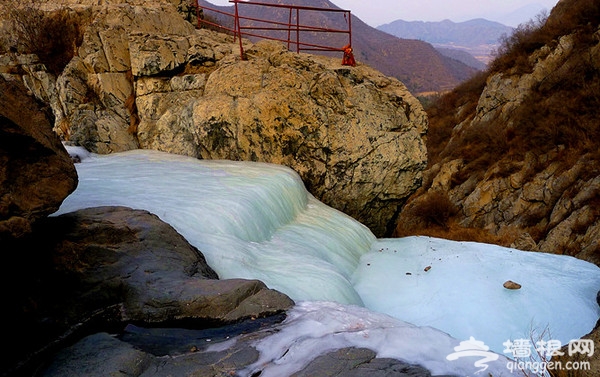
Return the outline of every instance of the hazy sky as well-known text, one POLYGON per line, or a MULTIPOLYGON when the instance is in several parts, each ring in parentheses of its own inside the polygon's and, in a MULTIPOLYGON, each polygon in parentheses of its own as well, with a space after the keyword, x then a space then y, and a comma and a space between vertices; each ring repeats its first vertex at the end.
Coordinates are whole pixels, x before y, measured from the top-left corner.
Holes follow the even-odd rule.
MULTIPOLYGON (((529 6, 528 10, 521 10, 522 19, 516 23, 526 22, 545 8, 550 11, 559 0, 369 0, 329 0, 341 8, 351 10, 353 14, 371 26, 375 27, 399 19, 407 21, 440 21, 446 19, 459 22, 475 18, 483 18, 508 24, 504 16, 529 6)), ((231 5, 227 0, 207 0, 218 5, 231 5)))

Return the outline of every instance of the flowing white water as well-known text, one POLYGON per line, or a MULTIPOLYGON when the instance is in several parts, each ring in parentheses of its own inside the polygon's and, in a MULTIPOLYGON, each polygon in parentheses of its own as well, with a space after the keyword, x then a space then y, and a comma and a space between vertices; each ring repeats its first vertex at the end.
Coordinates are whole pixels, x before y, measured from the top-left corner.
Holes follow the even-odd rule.
POLYGON ((368 229, 348 216, 321 203, 306 191, 301 180, 295 172, 279 165, 242 162, 200 160, 157 152, 139 150, 120 154, 90 157, 77 164, 79 183, 77 190, 65 200, 57 214, 73 211, 80 208, 108 205, 119 205, 148 210, 170 224, 205 255, 208 263, 222 278, 245 278, 261 280, 270 287, 284 292, 296 300, 325 300, 362 305, 362 301, 352 286, 350 280, 361 256, 368 251, 375 238, 368 229))
MULTIPOLYGON (((600 287, 600 269, 592 264, 569 257, 519 251, 485 244, 453 242, 422 237, 377 240, 367 228, 346 215, 323 204, 307 193, 298 175, 290 169, 277 165, 245 162, 207 161, 152 151, 140 150, 104 156, 91 155, 78 164, 79 186, 64 202, 56 215, 92 206, 119 205, 148 210, 170 224, 203 253, 211 267, 223 278, 239 278, 260 279, 270 287, 284 292, 296 301, 328 301, 344 304, 364 305, 368 308, 417 325, 436 327, 454 337, 454 346, 472 336, 488 345, 493 351, 503 354, 505 340, 528 338, 533 330, 549 330, 549 336, 564 344, 589 332, 600 315, 595 296, 600 287), (520 291, 507 291, 501 284, 510 279, 524 285, 520 291)), ((352 318, 367 315, 353 306, 340 307, 323 307, 324 316, 318 326, 327 327, 335 334, 334 317, 344 310, 352 318)), ((394 343, 398 340, 371 338, 370 344, 347 340, 346 344, 369 344, 372 349, 389 349, 380 342, 394 343)), ((431 344, 446 344, 445 334, 434 342, 425 326, 417 331, 431 344)), ((377 316, 373 314, 364 330, 379 335, 377 316)), ((417 348, 418 335, 407 338, 402 349, 417 348)), ((326 350, 343 343, 329 342, 320 337, 326 350)), ((317 323, 309 316, 298 328, 317 323)), ((432 352, 438 356, 449 350, 445 345, 432 352)), ((266 350, 282 340, 273 339, 274 344, 261 346, 266 350)), ((438 357, 434 363, 453 363, 438 357)), ((456 360, 447 373, 455 373, 456 360)), ((416 360, 426 364, 426 359, 415 356, 416 360)), ((314 302, 312 309, 320 307, 314 302)), ((399 321, 397 326, 407 326, 399 321)))

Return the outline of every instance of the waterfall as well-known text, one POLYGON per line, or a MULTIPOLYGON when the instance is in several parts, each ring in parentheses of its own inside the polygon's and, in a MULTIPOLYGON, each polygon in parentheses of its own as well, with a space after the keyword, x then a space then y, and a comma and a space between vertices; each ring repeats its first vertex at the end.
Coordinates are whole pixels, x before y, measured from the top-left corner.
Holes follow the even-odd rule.
POLYGON ((252 162, 210 161, 146 150, 138 150, 103 156, 91 155, 78 164, 79 186, 64 202, 56 215, 87 207, 117 205, 148 210, 172 226, 204 254, 209 264, 222 278, 261 279, 267 286, 285 293, 297 302, 323 301, 362 306, 420 326, 433 326, 462 341, 473 337, 486 342, 493 351, 503 354, 503 341, 511 339, 528 339, 534 331, 545 331, 563 344, 584 335, 593 328, 600 314, 595 298, 600 285, 600 269, 595 265, 566 256, 527 252, 491 245, 416 237, 397 239, 378 239, 363 225, 346 215, 323 204, 307 192, 299 176, 292 170, 278 165, 252 162), (502 286, 507 279, 522 283, 522 290, 510 291, 502 286))
POLYGON ((78 189, 65 200, 57 214, 70 212, 80 208, 108 205, 120 205, 150 211, 172 226, 203 253, 209 264, 222 279, 231 278, 260 279, 271 288, 282 291, 295 300, 321 300, 362 305, 362 301, 352 286, 351 279, 360 259, 369 249, 375 238, 368 228, 339 211, 325 205, 307 192, 301 179, 293 170, 278 165, 261 163, 202 160, 154 151, 137 150, 130 152, 86 158, 77 166, 79 181, 78 189))

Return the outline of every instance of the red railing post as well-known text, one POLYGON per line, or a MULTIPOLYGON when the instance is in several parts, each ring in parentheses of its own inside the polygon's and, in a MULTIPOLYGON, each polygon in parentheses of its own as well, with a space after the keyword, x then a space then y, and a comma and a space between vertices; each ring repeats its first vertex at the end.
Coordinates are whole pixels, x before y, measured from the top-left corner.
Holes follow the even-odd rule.
POLYGON ((235 28, 237 32, 239 39, 240 56, 242 60, 245 60, 244 52, 243 48, 242 35, 240 20, 238 8, 238 0, 233 0, 235 7, 235 28))
POLYGON ((300 12, 299 8, 296 8, 296 43, 297 51, 295 52, 299 53, 300 51, 300 12))
MULTIPOLYGON (((287 42, 287 46, 288 50, 290 49, 291 37, 291 27, 288 27, 288 33, 287 42)), ((292 21, 292 18, 293 8, 290 8, 289 10, 288 25, 291 25, 292 21)))
POLYGON ((197 21, 196 28, 200 28, 201 27, 200 14, 200 8, 198 0, 195 0, 196 15, 197 21))
POLYGON ((348 18, 348 25, 349 41, 349 45, 352 46, 352 17, 350 12, 349 11, 344 14, 347 14, 348 18))

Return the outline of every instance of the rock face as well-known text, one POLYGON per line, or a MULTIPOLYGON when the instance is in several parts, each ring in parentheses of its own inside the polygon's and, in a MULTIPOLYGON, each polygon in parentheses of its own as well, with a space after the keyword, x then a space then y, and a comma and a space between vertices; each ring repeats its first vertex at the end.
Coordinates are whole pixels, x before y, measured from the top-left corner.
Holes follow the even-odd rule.
POLYGON ((117 152, 141 147, 208 159, 248 160, 283 164, 298 171, 310 192, 322 201, 358 219, 380 236, 390 230, 398 207, 419 185, 427 157, 422 136, 427 132, 428 120, 420 104, 401 83, 361 64, 356 67, 343 67, 340 60, 288 52, 281 43, 262 41, 253 46, 244 40, 247 60, 240 59, 238 46, 231 37, 206 30, 196 30, 177 13, 175 5, 157 2, 153 7, 128 4, 87 5, 82 1, 72 7, 92 14, 77 55, 56 80, 42 85, 37 77, 48 78, 41 72, 27 75, 32 91, 52 104, 57 119, 55 129, 64 139, 98 153, 117 152))
MULTIPOLYGON (((29 233, 34 222, 56 211, 62 202, 77 187, 77 174, 69 156, 56 134, 52 132, 52 114, 47 106, 32 99, 22 82, 9 75, 0 75, 0 154, 0 243, 7 238, 17 238, 29 233)), ((28 57, 23 57, 24 63, 28 57)))
MULTIPOLYGON (((421 137, 426 128, 426 121, 420 107, 401 84, 366 67, 350 68, 340 66, 338 62, 289 52, 279 43, 262 41, 247 50, 248 61, 241 61, 233 54, 218 62, 216 70, 205 79, 184 76, 182 81, 194 87, 202 86, 203 95, 185 100, 180 96, 149 93, 138 98, 141 122, 137 130, 141 147, 211 159, 247 160, 276 163, 290 166, 300 174, 309 191, 322 201, 358 219, 379 235, 383 234, 400 201, 417 188, 420 181, 420 172, 426 159, 421 137), (142 109, 169 108, 153 121, 142 109)), ((138 83, 149 81, 140 77, 138 83)))
MULTIPOLYGON (((267 316, 282 312, 292 306, 293 302, 287 296, 267 288, 262 282, 242 279, 219 280, 216 274, 206 263, 202 254, 171 227, 149 212, 120 207, 103 207, 87 209, 47 219, 39 223, 34 231, 36 239, 20 245, 23 253, 11 263, 12 274, 3 274, 3 283, 15 287, 7 298, 8 306, 7 314, 12 324, 20 329, 15 338, 8 339, 13 346, 6 356, 13 364, 15 359, 34 366, 36 357, 44 357, 44 352, 95 329, 109 330, 128 322, 151 324, 182 322, 203 326, 235 322, 246 318, 267 316), (32 354, 34 360, 18 360, 25 354, 32 354)), ((17 253, 9 248, 6 252, 17 253)))
POLYGON ((395 359, 385 358, 376 358, 376 353, 371 350, 362 348, 343 348, 318 357, 301 371, 293 374, 292 377, 328 376, 361 377, 359 376, 380 377, 392 376, 397 377, 430 377, 431 373, 426 369, 420 366, 408 364, 395 359))
MULTIPOLYGON (((200 343, 200 347, 192 346, 187 350, 171 357, 163 357, 119 339, 106 333, 100 333, 89 336, 72 346, 60 352, 50 365, 41 375, 45 377, 70 375, 75 376, 83 375, 80 371, 85 371, 85 377, 100 377, 112 375, 151 376, 186 375, 209 376, 239 376, 238 372, 251 365, 259 359, 259 352, 252 346, 252 342, 268 334, 269 328, 265 331, 237 337, 235 343, 228 347, 217 347, 212 349, 200 343)), ((371 350, 362 348, 343 348, 318 357, 302 370, 291 375, 295 377, 312 376, 334 377, 338 376, 403 377, 428 377, 432 374, 425 368, 415 365, 411 365, 395 359, 376 358, 376 353, 371 350)), ((189 341, 207 343, 205 339, 197 338, 189 341)))
POLYGON ((102 207, 87 209, 49 219, 44 230, 61 236, 52 253, 55 268, 76 280, 76 285, 81 291, 77 298, 79 305, 86 307, 85 298, 89 297, 94 305, 101 307, 117 303, 122 304, 122 318, 129 321, 162 322, 184 318, 208 318, 212 320, 235 321, 245 317, 272 314, 290 306, 292 301, 282 294, 267 289, 262 282, 239 280, 217 280, 218 276, 206 263, 202 254, 169 226, 147 212, 118 207, 102 207), (98 294, 104 296, 107 302, 103 304, 98 298, 98 294))
MULTIPOLYGON (((600 47, 597 42, 597 29, 593 29, 589 36, 565 34, 523 58, 531 68, 524 72, 516 66, 489 75, 474 106, 463 105, 452 114, 439 115, 461 119, 444 139, 439 157, 429 155, 433 162, 424 173, 426 185, 409 200, 398 220, 399 234, 413 221, 415 213, 432 201, 432 197, 440 193, 447 197, 457 211, 452 220, 460 227, 480 229, 502 239, 505 245, 535 251, 572 255, 600 265, 600 207, 597 200, 600 191, 600 173, 597 168, 599 156, 596 141, 585 145, 578 140, 597 139, 592 132, 575 133, 590 119, 590 129, 597 130, 597 104, 587 106, 587 85, 580 85, 582 72, 598 72, 600 47), (521 142, 525 147, 515 153, 521 142), (535 124, 533 119, 545 119, 535 124), (473 140, 480 143, 478 148, 473 140)), ((560 24, 564 18, 557 12, 572 9, 575 2, 562 1, 548 21, 560 24)))
MULTIPOLYGON (((553 356, 551 361, 554 361, 554 368, 550 370, 552 377, 596 377, 600 376, 600 357, 595 347, 593 352, 586 352, 592 348, 584 348, 582 352, 573 352, 572 349, 569 355, 569 346, 564 344, 560 351, 564 354, 559 356, 553 356)), ((586 342, 592 342, 597 347, 600 341, 600 320, 592 332, 581 338, 586 342)))
MULTIPOLYGON (((0 78, 0 230, 0 245, 5 258, 0 276, 2 285, 8 287, 4 300, 3 316, 13 329, 4 335, 9 346, 0 359, 4 375, 31 375, 50 354, 66 344, 94 331, 113 331, 127 322, 151 324, 181 322, 203 326, 236 322, 246 318, 257 318, 283 312, 294 304, 288 297, 267 287, 260 281, 239 279, 221 280, 207 264, 202 255, 171 227, 150 213, 117 207, 92 208, 56 217, 48 217, 77 186, 77 176, 73 161, 52 129, 52 112, 28 94, 19 74, 4 72, 0 78)), ((37 59, 34 55, 8 58, 8 64, 26 72, 33 72, 37 67, 37 59)))

